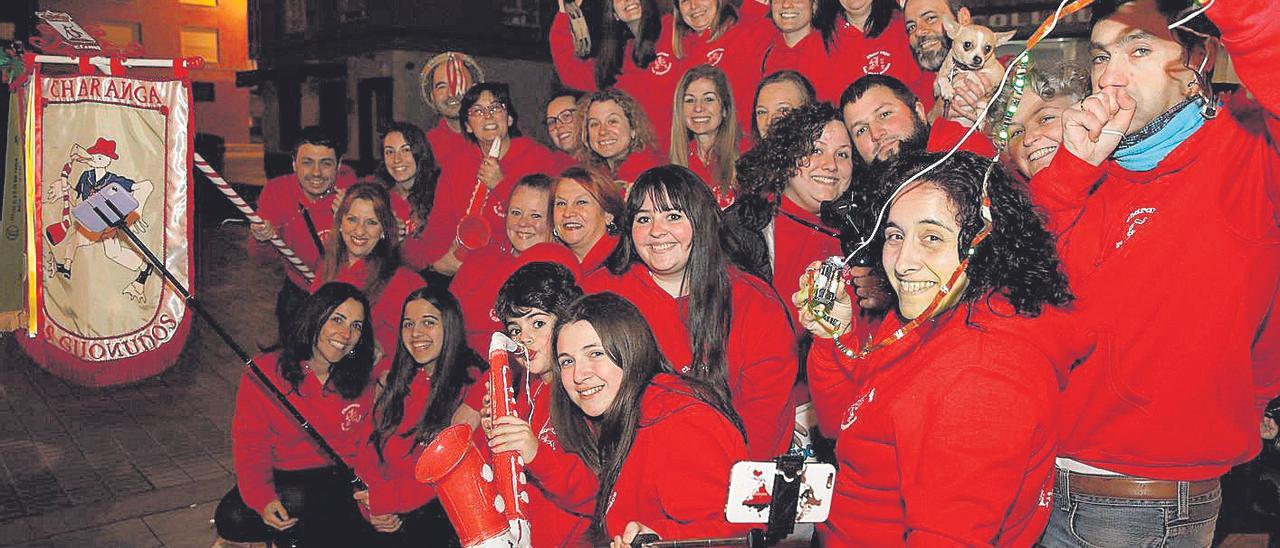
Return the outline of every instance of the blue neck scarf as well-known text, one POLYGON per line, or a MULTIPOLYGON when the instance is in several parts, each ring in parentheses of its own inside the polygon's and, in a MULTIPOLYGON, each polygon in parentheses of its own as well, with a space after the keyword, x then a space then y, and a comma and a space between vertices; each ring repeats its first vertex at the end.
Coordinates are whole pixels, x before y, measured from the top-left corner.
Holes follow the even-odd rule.
POLYGON ((1124 138, 1112 156, 1119 165, 1128 171, 1151 171, 1175 148, 1204 125, 1204 119, 1199 112, 1205 100, 1198 97, 1185 101, 1154 120, 1141 130, 1124 138))

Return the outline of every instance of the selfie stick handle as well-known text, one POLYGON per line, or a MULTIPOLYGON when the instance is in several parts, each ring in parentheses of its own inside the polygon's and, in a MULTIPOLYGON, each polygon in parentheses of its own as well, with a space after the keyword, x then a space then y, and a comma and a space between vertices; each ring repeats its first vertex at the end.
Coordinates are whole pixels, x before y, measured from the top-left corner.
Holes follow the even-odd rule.
MULTIPOLYGON (((193 153, 194 164, 232 204, 235 208, 243 214, 250 223, 262 224, 264 222, 248 204, 198 153, 193 153)), ((301 274, 309 281, 314 281, 315 273, 277 236, 273 236, 268 242, 301 274)), ((322 254, 324 247, 318 246, 322 254)))
POLYGON ((112 202, 106 200, 105 205, 115 214, 114 222, 95 204, 93 210, 103 222, 125 234, 135 247, 143 253, 152 267, 160 271, 168 281, 183 297, 187 305, 197 313, 248 367, 261 384, 267 388, 328 457, 348 469, 350 481, 356 490, 366 490, 367 486, 347 463, 310 423, 302 413, 289 401, 287 397, 263 372, 246 352, 234 340, 204 307, 172 273, 133 232, 125 223, 126 217, 112 202))

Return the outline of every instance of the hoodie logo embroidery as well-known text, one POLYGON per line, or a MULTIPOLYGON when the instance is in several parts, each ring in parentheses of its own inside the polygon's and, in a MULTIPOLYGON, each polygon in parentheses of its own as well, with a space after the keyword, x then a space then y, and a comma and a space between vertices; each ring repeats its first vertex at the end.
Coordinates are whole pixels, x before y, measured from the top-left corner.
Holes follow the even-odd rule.
POLYGON ((873 387, 870 391, 864 394, 851 404, 846 413, 846 416, 840 427, 841 432, 845 430, 856 422, 858 418, 858 412, 862 406, 873 401, 877 390, 873 387))
POLYGON ((673 64, 670 59, 670 54, 661 51, 651 63, 650 68, 652 74, 660 76, 669 73, 673 66, 673 64))
POLYGON ((1157 209, 1152 207, 1144 207, 1133 210, 1127 217, 1125 222, 1129 224, 1124 237, 1115 243, 1115 249, 1119 249, 1135 235, 1138 227, 1148 223, 1157 211, 1157 209))
POLYGON ((341 426, 342 431, 348 431, 356 424, 360 422, 363 416, 361 405, 352 403, 341 410, 342 421, 341 426))
POLYGON ((718 66, 723 57, 724 53, 724 48, 717 48, 710 51, 706 54, 707 64, 714 66, 718 66))
POLYGON ((891 68, 891 57, 888 51, 883 50, 879 50, 866 55, 867 63, 861 68, 865 74, 883 74, 891 68))
POLYGON ((540 430, 538 434, 538 439, 544 444, 553 449, 556 449, 556 433, 549 420, 540 430))

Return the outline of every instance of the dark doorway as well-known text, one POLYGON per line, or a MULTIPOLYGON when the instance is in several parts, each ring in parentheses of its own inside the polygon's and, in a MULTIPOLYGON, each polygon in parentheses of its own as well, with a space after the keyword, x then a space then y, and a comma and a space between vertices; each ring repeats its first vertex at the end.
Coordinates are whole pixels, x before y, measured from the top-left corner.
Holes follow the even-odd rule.
MULTIPOLYGON (((320 84, 319 91, 319 124, 326 134, 336 137, 341 141, 346 141, 348 128, 347 107, 347 83, 345 79, 325 81, 320 84)), ((340 156, 347 151, 339 151, 340 156)))
POLYGON ((359 172, 366 174, 372 172, 376 164, 380 147, 376 141, 378 132, 391 122, 392 114, 392 78, 388 77, 361 79, 357 85, 358 107, 359 172))

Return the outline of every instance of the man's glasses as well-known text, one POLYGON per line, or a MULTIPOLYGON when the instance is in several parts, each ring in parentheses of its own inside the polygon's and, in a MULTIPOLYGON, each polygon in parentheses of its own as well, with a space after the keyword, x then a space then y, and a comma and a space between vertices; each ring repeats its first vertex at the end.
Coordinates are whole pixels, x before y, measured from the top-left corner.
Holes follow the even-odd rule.
POLYGON ((562 111, 553 117, 549 117, 545 119, 545 125, 549 128, 556 126, 558 124, 569 124, 573 122, 576 112, 576 108, 569 108, 562 111))
POLYGON ((487 116, 494 116, 506 112, 506 108, 501 102, 491 103, 488 107, 481 105, 475 105, 468 109, 468 116, 470 117, 479 118, 487 116))

